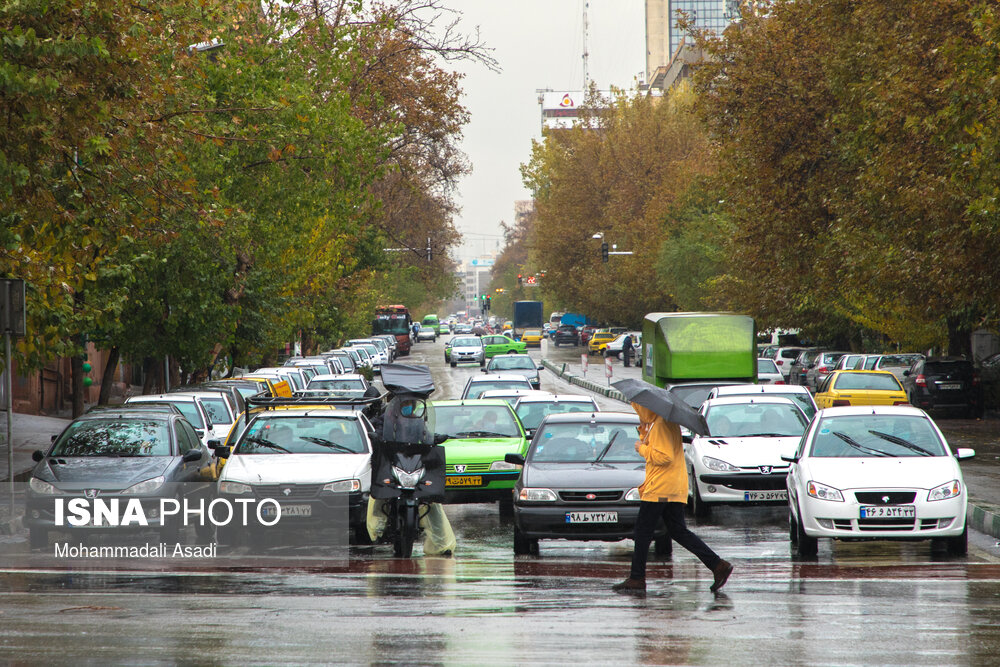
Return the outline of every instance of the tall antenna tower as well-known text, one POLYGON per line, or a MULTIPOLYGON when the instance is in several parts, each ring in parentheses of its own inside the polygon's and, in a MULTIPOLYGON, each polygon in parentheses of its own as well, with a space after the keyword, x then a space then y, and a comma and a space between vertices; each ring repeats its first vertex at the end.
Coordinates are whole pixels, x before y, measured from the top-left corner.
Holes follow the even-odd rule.
POLYGON ((588 16, 589 0, 583 0, 583 51, 582 55, 583 73, 583 89, 585 94, 589 87, 589 73, 588 62, 589 58, 588 45, 588 16))

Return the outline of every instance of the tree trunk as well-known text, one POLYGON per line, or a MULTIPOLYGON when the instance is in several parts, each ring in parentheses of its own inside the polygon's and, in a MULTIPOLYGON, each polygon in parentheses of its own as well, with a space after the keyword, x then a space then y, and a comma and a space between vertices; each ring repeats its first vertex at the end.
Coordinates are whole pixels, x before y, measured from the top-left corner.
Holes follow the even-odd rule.
POLYGON ((961 319, 956 317, 947 317, 948 337, 948 356, 964 356, 971 360, 972 356, 971 343, 971 332, 961 319))
POLYGON ((84 410, 83 383, 83 361, 84 357, 76 355, 71 358, 71 392, 72 416, 74 419, 82 415, 84 410))
POLYGON ((152 357, 146 357, 143 361, 144 376, 142 392, 144 395, 152 393, 155 386, 158 381, 159 375, 157 365, 152 357))
POLYGON ((120 356, 120 351, 117 346, 113 346, 109 351, 108 359, 102 375, 101 386, 98 401, 98 405, 107 405, 110 397, 120 356))

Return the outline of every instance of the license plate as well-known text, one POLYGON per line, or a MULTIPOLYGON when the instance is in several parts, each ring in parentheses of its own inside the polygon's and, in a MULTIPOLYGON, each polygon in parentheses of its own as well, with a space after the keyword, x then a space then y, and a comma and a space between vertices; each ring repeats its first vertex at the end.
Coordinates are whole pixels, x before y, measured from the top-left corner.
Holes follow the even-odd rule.
POLYGON ((745 491, 744 496, 744 501, 787 501, 787 490, 768 490, 764 491, 745 491))
POLYGON ((566 518, 566 523, 618 523, 618 512, 567 512, 565 516, 566 518))
POLYGON ((938 389, 945 390, 962 390, 962 384, 958 383, 949 383, 947 384, 940 384, 938 389))
POLYGON ((905 505, 901 506, 860 506, 860 518, 915 518, 915 506, 911 505, 905 505))
MULTIPOLYGON (((305 505, 281 505, 281 517, 310 517, 312 512, 312 506, 307 504, 305 505)), ((277 515, 277 509, 269 503, 260 508, 262 517, 273 517, 277 515)))
POLYGON ((450 476, 446 478, 446 486, 481 486, 483 483, 481 476, 450 476))

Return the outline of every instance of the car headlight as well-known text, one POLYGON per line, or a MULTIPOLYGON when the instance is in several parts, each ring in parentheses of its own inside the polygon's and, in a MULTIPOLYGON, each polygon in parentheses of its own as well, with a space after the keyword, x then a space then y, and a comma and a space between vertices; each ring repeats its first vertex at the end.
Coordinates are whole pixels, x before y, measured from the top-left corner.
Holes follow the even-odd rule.
POLYGON ((360 491, 361 487, 361 482, 357 479, 351 479, 347 480, 341 480, 325 484, 321 491, 325 491, 337 493, 347 492, 360 491))
POLYGON ((251 493, 251 489, 250 485, 243 483, 231 481, 221 481, 219 485, 219 493, 238 495, 251 493))
POLYGON ((725 472, 739 472, 741 469, 726 462, 709 456, 703 456, 702 461, 707 468, 714 471, 725 472))
POLYGON ((927 501, 936 501, 953 498, 960 495, 962 486, 960 480, 953 480, 930 490, 927 501))
POLYGON ((630 502, 638 502, 641 500, 639 490, 638 488, 632 488, 624 495, 624 500, 630 502))
POLYGON ((143 495, 151 493, 159 489, 164 484, 165 480, 164 476, 158 476, 158 477, 146 480, 129 487, 122 491, 122 495, 143 495))
POLYGON ((519 491, 518 500, 526 502, 555 502, 557 499, 556 495, 552 490, 545 488, 523 488, 519 491))
POLYGON ((393 465, 392 470, 401 487, 406 488, 415 488, 418 483, 425 473, 425 469, 422 467, 412 472, 405 471, 393 465))
POLYGON ((517 464, 513 464, 505 461, 494 461, 490 466, 490 471, 506 471, 519 470, 523 467, 517 464))
POLYGON ((49 483, 34 477, 31 477, 29 481, 29 488, 36 493, 46 495, 62 494, 62 491, 49 483))
POLYGON ((838 489, 812 481, 808 481, 806 488, 807 494, 811 497, 824 500, 838 502, 844 502, 843 494, 838 489))

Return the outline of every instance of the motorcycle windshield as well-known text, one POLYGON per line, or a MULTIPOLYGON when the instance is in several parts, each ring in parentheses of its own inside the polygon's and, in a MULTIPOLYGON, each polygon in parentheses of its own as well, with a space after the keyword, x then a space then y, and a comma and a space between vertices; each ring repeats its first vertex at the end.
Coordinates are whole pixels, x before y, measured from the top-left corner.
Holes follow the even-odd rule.
POLYGON ((435 388, 429 368, 423 365, 401 364, 382 364, 381 369, 381 381, 388 391, 395 395, 408 394, 425 398, 431 394, 435 388))

